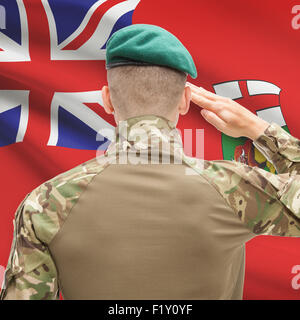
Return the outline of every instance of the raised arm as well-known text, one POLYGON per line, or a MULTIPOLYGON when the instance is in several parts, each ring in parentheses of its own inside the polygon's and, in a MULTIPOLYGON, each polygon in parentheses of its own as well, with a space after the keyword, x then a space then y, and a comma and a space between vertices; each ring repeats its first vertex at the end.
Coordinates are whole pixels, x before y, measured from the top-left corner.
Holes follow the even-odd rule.
POLYGON ((202 108, 201 113, 205 119, 220 131, 233 137, 243 136, 252 139, 255 145, 275 167, 279 174, 273 174, 257 167, 251 167, 240 162, 222 160, 216 161, 206 161, 202 175, 216 188, 243 223, 255 234, 266 234, 284 236, 300 236, 300 179, 300 141, 288 133, 275 123, 269 124, 233 100, 216 95, 204 89, 188 84, 192 90, 192 100, 202 108))
POLYGON ((278 173, 300 174, 300 140, 294 137, 284 130, 279 125, 275 123, 271 123, 259 137, 253 141, 254 146, 273 164, 275 168, 278 173))
POLYGON ((195 85, 188 83, 191 88, 192 94, 192 101, 200 107, 202 107, 201 112, 204 118, 218 130, 232 137, 247 137, 253 140, 254 145, 274 166, 278 173, 300 174, 300 140, 292 136, 273 121, 271 124, 258 117, 253 113, 232 99, 220 96, 195 85))
POLYGON ((289 176, 289 174, 273 174, 257 167, 251 167, 245 164, 233 161, 223 160, 217 161, 206 161, 203 170, 199 173, 213 185, 222 196, 233 211, 252 233, 259 235, 268 235, 300 237, 300 202, 297 197, 300 193, 300 175, 289 176))

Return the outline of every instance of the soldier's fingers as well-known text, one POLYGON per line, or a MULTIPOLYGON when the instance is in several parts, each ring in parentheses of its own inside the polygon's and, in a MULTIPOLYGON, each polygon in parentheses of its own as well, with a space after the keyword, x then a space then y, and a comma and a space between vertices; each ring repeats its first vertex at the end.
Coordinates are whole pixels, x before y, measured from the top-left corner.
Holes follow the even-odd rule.
POLYGON ((192 94, 191 98, 194 103, 203 108, 206 109, 210 110, 214 112, 218 112, 219 110, 219 106, 216 105, 215 101, 208 99, 202 96, 196 94, 192 92, 192 94))
POLYGON ((222 131, 226 126, 226 122, 225 122, 221 119, 214 113, 208 110, 204 109, 202 109, 201 112, 202 115, 205 119, 207 121, 219 130, 222 131))
POLYGON ((202 96, 210 100, 216 101, 214 100, 216 100, 212 93, 208 91, 201 87, 198 87, 192 84, 188 83, 186 84, 191 88, 191 92, 197 95, 202 96))
POLYGON ((187 85, 190 86, 192 92, 199 95, 202 95, 208 99, 216 101, 225 101, 225 97, 220 96, 215 94, 212 92, 207 90, 202 87, 198 87, 191 83, 187 82, 187 85))
POLYGON ((200 88, 195 85, 189 82, 186 82, 186 85, 191 87, 192 90, 196 89, 200 88))

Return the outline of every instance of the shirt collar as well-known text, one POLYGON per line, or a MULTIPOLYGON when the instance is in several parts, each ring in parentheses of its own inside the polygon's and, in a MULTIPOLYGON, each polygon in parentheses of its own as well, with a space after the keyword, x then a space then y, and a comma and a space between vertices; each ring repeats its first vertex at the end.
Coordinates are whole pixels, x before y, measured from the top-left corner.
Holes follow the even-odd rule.
POLYGON ((176 124, 173 122, 161 116, 153 115, 144 115, 130 118, 124 121, 120 121, 118 125, 115 129, 115 138, 107 149, 106 153, 109 153, 117 151, 125 151, 129 149, 136 151, 148 149, 159 148, 167 152, 174 151, 174 149, 178 150, 182 153, 182 141, 180 133, 176 128, 176 124))

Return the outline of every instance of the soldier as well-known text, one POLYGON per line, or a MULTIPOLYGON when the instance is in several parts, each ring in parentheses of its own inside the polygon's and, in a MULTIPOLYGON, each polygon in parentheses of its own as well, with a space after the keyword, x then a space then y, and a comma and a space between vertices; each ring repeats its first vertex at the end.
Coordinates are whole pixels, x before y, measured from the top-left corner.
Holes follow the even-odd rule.
POLYGON ((60 291, 65 299, 241 299, 243 290, 245 243, 257 235, 300 236, 300 203, 298 199, 300 183, 300 142, 274 123, 268 124, 235 102, 186 83, 188 73, 195 79, 197 72, 192 57, 178 39, 160 27, 139 24, 124 28, 113 35, 107 45, 107 65, 108 87, 104 86, 102 92, 105 111, 114 114, 118 126, 116 140, 112 142, 104 156, 96 157, 46 182, 27 195, 16 211, 14 237, 1 295, 1 299, 57 299, 60 291), (199 161, 184 155, 180 136, 176 128, 178 117, 187 113, 191 99, 202 107, 201 114, 219 130, 234 137, 245 136, 251 138, 254 144, 276 168, 278 175, 238 162, 221 160, 199 161), (130 161, 122 161, 130 154, 130 161), (188 168, 195 174, 186 174, 188 168))

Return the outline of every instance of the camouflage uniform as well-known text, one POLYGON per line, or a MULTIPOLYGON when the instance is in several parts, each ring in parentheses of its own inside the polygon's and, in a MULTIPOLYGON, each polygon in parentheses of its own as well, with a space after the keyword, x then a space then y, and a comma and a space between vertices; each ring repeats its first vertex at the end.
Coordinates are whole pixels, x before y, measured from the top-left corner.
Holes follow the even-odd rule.
MULTIPOLYGON (((68 226, 68 218, 72 209, 73 215, 69 220, 76 219, 75 214, 84 211, 80 206, 80 202, 84 203, 90 187, 99 175, 100 183, 102 174, 120 160, 120 155, 132 152, 137 163, 149 158, 150 151, 158 150, 158 162, 162 163, 164 155, 170 155, 171 163, 182 162, 181 166, 192 169, 195 174, 194 179, 202 178, 205 183, 216 191, 213 197, 219 198, 220 204, 224 201, 224 217, 226 209, 236 220, 230 222, 233 227, 230 232, 219 231, 224 239, 229 239, 231 232, 236 238, 241 236, 234 234, 235 228, 246 227, 250 234, 238 240, 241 244, 233 247, 241 251, 246 240, 258 235, 300 236, 300 174, 300 141, 289 134, 273 122, 253 144, 275 167, 278 173, 275 175, 258 168, 232 161, 219 160, 213 161, 200 161, 184 155, 180 136, 173 123, 161 117, 149 115, 129 119, 118 127, 116 141, 111 144, 104 156, 97 157, 59 175, 43 184, 27 195, 17 210, 14 222, 14 237, 5 276, 1 299, 58 299, 60 289, 64 294, 64 269, 60 263, 61 256, 55 253, 56 247, 51 251, 51 244, 55 238, 63 239, 68 229, 62 230, 63 225, 68 226), (140 135, 141 130, 147 133, 147 137, 140 135)), ((172 295, 172 282, 175 290, 176 284, 172 279, 169 292, 153 291, 152 296, 146 294, 148 284, 145 284, 145 294, 141 291, 135 296, 119 296, 123 298, 187 298, 192 299, 205 298, 230 299, 241 298, 241 287, 237 296, 231 294, 191 295, 192 289, 186 296, 172 295)), ((159 222, 151 232, 150 220, 143 233, 155 234, 159 225, 163 225, 168 218, 176 208, 164 215, 156 216, 159 222)), ((198 222, 192 221, 188 226, 184 239, 189 239, 189 235, 201 222, 201 216, 206 213, 200 212, 185 218, 200 217, 198 222)), ((168 186, 163 185, 164 170, 160 170, 162 176, 153 181, 162 192, 161 197, 167 193, 168 186)), ((182 200, 177 193, 178 202, 184 202, 193 209, 193 199, 188 199, 188 192, 196 191, 185 189, 186 195, 182 200)), ((109 244, 104 239, 99 245, 114 248, 116 239, 111 239, 109 244)), ((241 253, 237 269, 233 266, 232 274, 237 273, 244 262, 241 253)), ((118 182, 124 185, 124 191, 131 187, 124 178, 118 182)), ((156 173, 146 175, 145 183, 160 174, 156 173)), ((145 266, 152 264, 149 257, 155 254, 150 250, 145 266)), ((178 225, 185 224, 185 220, 181 220, 176 227, 176 235, 180 237, 178 225)), ((142 227, 142 222, 138 227, 130 229, 129 236, 142 227)), ((112 277, 106 269, 98 267, 107 277, 112 277)), ((117 293, 109 295, 107 290, 107 298, 118 298, 117 293)), ((106 296, 104 292, 91 298, 102 298, 106 296)), ((147 249, 152 250, 154 245, 153 239, 150 246, 147 241, 147 249)), ((121 261, 132 254, 127 250, 121 261)), ((68 256, 69 261, 76 254, 76 250, 68 256)), ((135 273, 132 280, 143 276, 135 273)), ((187 276, 179 273, 174 279, 187 276)), ((104 277, 99 284, 105 288, 104 277)), ((149 190, 155 193, 155 187, 149 186, 149 190)), ((101 221, 106 226, 108 216, 101 221)), ((161 237, 160 244, 168 240, 161 237)), ((65 298, 78 298, 68 294, 65 298)), ((120 223, 126 224, 120 215, 120 223)), ((120 238, 125 231, 120 229, 120 238)), ((73 240, 80 246, 77 237, 73 240)), ((111 287, 116 285, 111 278, 111 287)), ((188 251, 189 247, 183 247, 183 251, 188 251)), ((68 287, 66 279, 65 283, 66 293, 68 287)), ((128 220, 133 207, 128 212, 128 220)), ((102 260, 112 258, 107 255, 102 260)), ((129 270, 124 277, 130 276, 129 270)), ((142 219, 151 219, 145 215, 142 219)), ((208 215, 214 216, 213 210, 208 215)), ((213 253, 205 251, 208 256, 213 253)), ((241 234, 248 232, 242 229, 241 234)), ((140 235, 142 244, 144 238, 140 235)), ((146 213, 141 210, 140 215, 146 213)), ((203 193, 198 194, 203 197, 203 193)))

